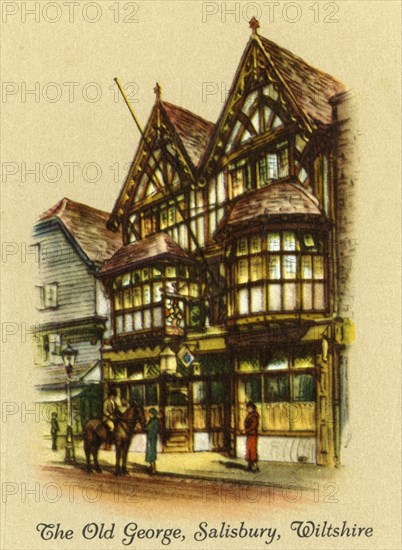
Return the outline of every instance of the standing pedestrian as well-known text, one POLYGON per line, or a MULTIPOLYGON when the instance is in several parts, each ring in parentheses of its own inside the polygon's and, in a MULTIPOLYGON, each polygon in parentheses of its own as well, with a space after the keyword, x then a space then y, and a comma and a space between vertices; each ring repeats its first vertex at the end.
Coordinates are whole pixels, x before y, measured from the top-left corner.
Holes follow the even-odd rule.
POLYGON ((59 427, 57 419, 57 413, 53 412, 51 416, 51 428, 52 446, 52 450, 55 451, 57 450, 57 439, 58 435, 59 427))
POLYGON ((156 474, 157 441, 159 429, 158 412, 153 406, 149 411, 150 417, 145 429, 147 434, 146 449, 146 453, 145 460, 150 463, 149 473, 152 475, 156 474))
POLYGON ((247 470, 257 472, 259 471, 258 462, 257 445, 258 437, 259 415, 256 409, 256 406, 253 402, 249 401, 246 406, 247 411, 247 415, 244 422, 244 429, 246 436, 246 460, 248 463, 247 470))

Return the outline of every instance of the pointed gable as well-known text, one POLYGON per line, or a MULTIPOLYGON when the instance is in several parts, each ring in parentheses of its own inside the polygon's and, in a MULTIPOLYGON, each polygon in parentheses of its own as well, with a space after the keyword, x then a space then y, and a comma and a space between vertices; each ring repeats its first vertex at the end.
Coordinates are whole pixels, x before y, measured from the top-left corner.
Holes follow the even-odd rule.
POLYGON ((158 99, 154 106, 145 129, 129 172, 109 220, 109 226, 118 227, 128 203, 132 205, 158 192, 164 192, 176 187, 183 181, 194 181, 197 167, 208 143, 213 130, 213 123, 207 121, 190 111, 158 99))
POLYGON ((330 124, 334 121, 330 99, 345 89, 344 85, 329 75, 311 66, 300 58, 269 40, 254 33, 248 42, 237 70, 225 105, 215 126, 215 130, 201 164, 211 173, 222 155, 258 135, 296 124, 303 135, 308 137, 318 126, 330 124))

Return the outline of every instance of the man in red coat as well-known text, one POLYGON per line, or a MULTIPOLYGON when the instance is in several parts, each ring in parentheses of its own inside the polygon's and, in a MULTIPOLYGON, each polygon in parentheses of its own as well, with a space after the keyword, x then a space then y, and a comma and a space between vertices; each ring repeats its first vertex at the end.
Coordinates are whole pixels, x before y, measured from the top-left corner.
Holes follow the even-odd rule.
POLYGON ((257 464, 258 460, 257 449, 258 427, 259 423, 259 415, 256 409, 256 405, 252 402, 248 402, 246 406, 247 411, 247 415, 244 422, 244 429, 246 436, 246 460, 248 463, 247 470, 257 472, 260 470, 257 464))

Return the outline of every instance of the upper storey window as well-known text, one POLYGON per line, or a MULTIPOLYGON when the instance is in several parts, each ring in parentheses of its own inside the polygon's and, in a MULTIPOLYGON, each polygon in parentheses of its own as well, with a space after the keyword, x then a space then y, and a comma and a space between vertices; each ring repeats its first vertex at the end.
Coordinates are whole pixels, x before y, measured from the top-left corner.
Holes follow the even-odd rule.
POLYGON ((285 177, 289 175, 289 156, 287 142, 276 152, 266 154, 258 160, 257 167, 257 187, 262 187, 268 184, 272 181, 285 177))
POLYGON ((182 264, 156 264, 151 267, 145 267, 134 270, 116 278, 113 286, 115 331, 117 335, 130 333, 142 330, 159 329, 182 329, 186 326, 198 326, 196 317, 200 315, 200 299, 201 289, 194 270, 182 264))
POLYGON ((232 276, 230 307, 229 316, 245 315, 269 312, 322 311, 326 309, 327 278, 326 267, 325 239, 323 235, 304 232, 284 231, 268 232, 265 236, 256 235, 249 237, 243 237, 237 240, 232 276))

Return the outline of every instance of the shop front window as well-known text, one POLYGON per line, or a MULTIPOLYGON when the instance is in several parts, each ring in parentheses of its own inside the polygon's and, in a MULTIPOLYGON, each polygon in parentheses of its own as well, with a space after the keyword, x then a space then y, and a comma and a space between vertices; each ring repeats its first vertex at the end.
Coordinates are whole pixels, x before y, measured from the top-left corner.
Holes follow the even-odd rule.
POLYGON ((246 403, 250 401, 254 402, 260 415, 260 428, 262 432, 275 432, 310 431, 315 430, 316 424, 315 416, 316 412, 316 359, 314 349, 296 349, 292 351, 277 350, 252 356, 245 354, 238 357, 237 361, 239 376, 238 382, 239 426, 243 426, 246 413, 246 403))

